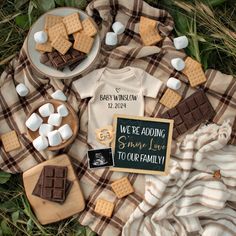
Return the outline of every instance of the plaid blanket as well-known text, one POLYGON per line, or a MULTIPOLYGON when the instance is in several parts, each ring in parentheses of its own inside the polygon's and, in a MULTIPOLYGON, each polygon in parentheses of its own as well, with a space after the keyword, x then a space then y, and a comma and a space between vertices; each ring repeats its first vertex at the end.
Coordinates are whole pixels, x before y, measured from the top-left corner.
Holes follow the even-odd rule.
MULTIPOLYGON (((118 173, 114 173, 106 169, 93 171, 88 168, 86 153, 88 148, 87 141, 87 99, 81 100, 79 94, 74 90, 72 82, 78 78, 70 80, 56 80, 45 77, 34 70, 27 57, 24 45, 18 57, 13 60, 1 76, 0 83, 0 134, 13 130, 17 132, 22 148, 7 154, 1 146, 0 151, 0 169, 12 173, 22 172, 59 153, 47 152, 37 152, 33 147, 29 138, 24 124, 28 113, 38 102, 49 99, 51 94, 57 89, 63 90, 67 97, 69 102, 78 114, 80 121, 80 127, 79 132, 74 143, 60 152, 68 153, 73 159, 86 200, 86 209, 78 217, 80 224, 88 225, 99 234, 108 235, 119 235, 123 226, 128 219, 130 215, 141 201, 144 195, 145 182, 144 175, 118 173), (135 193, 124 199, 119 200, 115 198, 110 186, 111 181, 127 175, 135 189, 135 193), (93 212, 95 201, 100 197, 114 201, 116 207, 112 218, 99 217, 93 212), (25 83, 31 92, 24 98, 19 97, 15 91, 15 86, 20 82, 25 83)), ((104 43, 104 34, 109 30, 114 19, 122 22, 126 27, 125 33, 119 36, 119 46, 112 50, 107 49, 103 42, 99 58, 91 70, 107 66, 113 68, 120 68, 128 65, 141 68, 161 80, 165 83, 170 76, 174 76, 184 82, 180 92, 184 98, 194 92, 187 80, 182 74, 175 71, 170 64, 170 60, 175 57, 186 58, 184 51, 176 51, 171 40, 171 35, 174 24, 172 18, 166 11, 150 7, 147 3, 140 0, 98 0, 90 2, 86 10, 92 16, 100 15, 100 33, 104 43), (138 32, 139 24, 139 19, 142 14, 158 21, 160 33, 164 39, 156 46, 143 46, 138 32)), ((225 75, 218 71, 208 70, 206 74, 208 81, 201 87, 206 93, 217 113, 212 121, 220 125, 226 118, 230 118, 235 125, 231 136, 230 143, 236 143, 235 131, 236 127, 235 118, 236 98, 235 93, 236 79, 229 75, 225 75)), ((158 102, 163 92, 164 86, 156 99, 146 98, 145 103, 145 116, 157 116, 167 109, 158 102)))

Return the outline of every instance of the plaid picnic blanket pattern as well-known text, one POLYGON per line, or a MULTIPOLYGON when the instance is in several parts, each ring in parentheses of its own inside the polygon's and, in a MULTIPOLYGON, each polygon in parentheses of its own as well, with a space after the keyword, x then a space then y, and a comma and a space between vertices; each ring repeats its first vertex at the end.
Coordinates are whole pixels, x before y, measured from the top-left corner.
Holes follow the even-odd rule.
MULTIPOLYGON (((28 59, 26 53, 26 45, 24 44, 19 56, 12 61, 0 77, 0 135, 13 129, 17 132, 22 148, 7 154, 1 145, 0 152, 0 169, 12 173, 20 173, 51 157, 61 153, 67 153, 72 157, 86 200, 86 209, 79 215, 78 219, 81 224, 89 226, 100 235, 120 235, 123 226, 136 207, 143 199, 145 188, 145 180, 143 175, 118 173, 100 169, 95 171, 88 169, 86 153, 89 147, 86 140, 87 134, 87 109, 88 99, 81 100, 79 95, 75 90, 72 82, 78 78, 70 80, 57 80, 46 78, 35 70, 28 59), (60 152, 37 152, 33 147, 29 138, 24 124, 29 111, 39 102, 49 98, 56 89, 61 89, 67 96, 70 103, 78 114, 80 121, 80 128, 76 139, 74 143, 60 152), (111 181, 127 175, 135 189, 135 193, 123 199, 117 200, 110 186, 111 181), (93 212, 97 198, 104 198, 114 202, 116 207, 112 218, 100 217, 93 212), (15 91, 15 86, 21 82, 27 85, 30 91, 29 95, 23 98, 19 97, 15 91)), ((100 55, 97 61, 90 70, 107 66, 113 68, 121 68, 125 66, 140 67, 165 83, 170 76, 175 76, 183 82, 180 92, 184 98, 194 92, 187 80, 181 73, 175 71, 170 64, 170 60, 175 57, 186 58, 185 52, 175 50, 171 38, 174 22, 170 15, 164 10, 157 9, 140 0, 96 0, 89 4, 86 11, 100 22, 100 33, 103 40, 100 55), (164 40, 155 46, 143 46, 138 32, 139 24, 139 19, 141 15, 149 17, 158 21, 160 33, 164 40), (122 22, 126 27, 125 33, 119 36, 119 46, 111 50, 104 46, 104 36, 115 20, 122 22), (98 15, 102 19, 98 20, 98 15)), ((227 118, 231 119, 234 124, 234 129, 232 133, 230 143, 235 145, 236 141, 235 132, 236 128, 235 117, 236 99, 235 95, 236 81, 233 77, 214 70, 208 70, 206 74, 208 81, 200 87, 205 91, 216 112, 213 122, 220 124, 227 118)), ((145 115, 155 117, 167 109, 158 102, 166 86, 163 86, 156 99, 145 98, 145 115)))

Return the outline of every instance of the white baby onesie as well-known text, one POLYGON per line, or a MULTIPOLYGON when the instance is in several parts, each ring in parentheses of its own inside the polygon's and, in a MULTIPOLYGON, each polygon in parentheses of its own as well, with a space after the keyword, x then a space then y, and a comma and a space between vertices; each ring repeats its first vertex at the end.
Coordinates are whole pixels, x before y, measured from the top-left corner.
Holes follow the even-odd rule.
POLYGON ((141 69, 133 67, 127 67, 120 69, 111 69, 106 67, 94 71, 81 78, 74 82, 74 85, 81 97, 81 99, 92 97, 91 98, 88 104, 88 143, 94 148, 103 148, 109 145, 110 139, 112 135, 112 130, 113 114, 119 114, 139 116, 144 116, 144 96, 155 98, 157 95, 163 83, 158 79, 152 76, 141 69))

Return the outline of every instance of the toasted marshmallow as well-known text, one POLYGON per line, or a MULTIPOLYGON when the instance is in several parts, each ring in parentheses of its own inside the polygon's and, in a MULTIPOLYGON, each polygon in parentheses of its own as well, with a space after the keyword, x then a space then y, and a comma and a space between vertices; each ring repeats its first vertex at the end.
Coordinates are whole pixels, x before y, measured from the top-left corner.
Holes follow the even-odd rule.
POLYGON ((66 140, 70 138, 73 134, 73 132, 70 126, 71 125, 66 124, 62 126, 58 129, 58 130, 63 140, 66 140))
POLYGON ((169 89, 178 90, 181 86, 181 81, 173 77, 170 77, 167 82, 167 87, 171 88, 169 89))
POLYGON ((61 117, 66 117, 69 113, 67 107, 63 104, 61 104, 61 105, 57 107, 57 111, 59 115, 60 114, 61 117))
POLYGON ((185 36, 182 36, 174 38, 174 45, 177 50, 179 50, 187 47, 188 45, 188 38, 185 36))
POLYGON ((17 92, 19 96, 24 97, 29 93, 29 89, 27 88, 25 84, 21 83, 17 85, 16 88, 16 92, 17 92))
POLYGON ((48 137, 49 145, 52 146, 57 146, 61 144, 62 143, 62 139, 58 130, 53 130, 55 131, 52 131, 48 133, 48 137))
POLYGON ((62 116, 61 118, 60 114, 56 113, 54 113, 50 115, 48 119, 48 124, 55 126, 58 126, 56 127, 60 126, 62 120, 62 116))
POLYGON ((52 98, 58 100, 62 101, 66 101, 67 99, 67 98, 64 93, 60 90, 58 90, 54 92, 51 96, 52 98))
POLYGON ((105 40, 105 44, 111 46, 115 46, 116 45, 118 41, 117 36, 117 34, 113 32, 107 32, 105 40))
POLYGON ((43 136, 47 137, 49 132, 50 132, 54 129, 53 125, 43 123, 39 128, 39 133, 42 137, 43 136))
POLYGON ((118 22, 114 22, 112 26, 112 28, 115 33, 119 35, 123 33, 125 31, 125 27, 122 23, 117 21, 118 22))
POLYGON ((34 39, 36 43, 42 44, 47 42, 48 38, 48 36, 46 32, 42 31, 39 31, 34 34, 34 39))
POLYGON ((44 117, 48 117, 52 114, 54 113, 54 107, 51 103, 47 103, 43 105, 38 109, 40 110, 38 110, 41 116, 44 117))
POLYGON ((33 140, 33 145, 36 150, 41 151, 45 150, 48 146, 48 141, 46 137, 42 136, 38 136, 37 138, 33 140))
POLYGON ((34 113, 27 119, 27 121, 25 123, 26 127, 30 129, 31 131, 35 131, 39 128, 43 121, 41 117, 38 114, 34 113))
POLYGON ((185 67, 185 62, 180 58, 175 58, 171 60, 171 64, 174 68, 175 69, 178 71, 182 71, 185 67))

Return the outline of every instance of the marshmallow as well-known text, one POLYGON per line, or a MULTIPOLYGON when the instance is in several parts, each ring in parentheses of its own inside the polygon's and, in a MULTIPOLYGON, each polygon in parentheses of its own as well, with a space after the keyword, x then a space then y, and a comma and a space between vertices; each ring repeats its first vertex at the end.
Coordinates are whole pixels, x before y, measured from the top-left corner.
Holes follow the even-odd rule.
POLYGON ((64 124, 66 125, 61 126, 58 130, 63 140, 66 140, 70 138, 73 134, 73 132, 71 128, 68 124, 64 124))
POLYGON ((167 87, 171 88, 169 89, 178 90, 181 86, 181 81, 173 77, 170 77, 167 82, 167 87))
POLYGON ((171 64, 174 68, 175 69, 178 71, 180 71, 184 69, 185 67, 185 62, 180 58, 175 58, 171 60, 171 64))
POLYGON ((174 38, 174 45, 177 50, 179 50, 187 47, 188 45, 188 38, 185 36, 179 36, 181 37, 174 38))
POLYGON ((58 100, 62 101, 66 101, 67 99, 67 98, 64 93, 60 90, 58 90, 54 92, 51 96, 52 98, 58 100))
POLYGON ((48 141, 46 137, 42 136, 38 136, 37 138, 33 140, 33 145, 36 150, 40 151, 45 150, 48 146, 48 141))
POLYGON ((52 125, 43 123, 39 128, 39 134, 42 136, 46 136, 47 138, 48 133, 52 131, 53 130, 53 126, 52 125))
POLYGON ((67 107, 63 104, 59 106, 58 105, 57 109, 58 115, 59 113, 61 117, 66 117, 69 113, 67 107))
POLYGON ((112 28, 115 33, 119 35, 120 34, 121 34, 125 31, 125 27, 122 23, 117 21, 118 22, 113 23, 112 28))
POLYGON ((54 113, 54 107, 51 103, 47 103, 43 105, 38 109, 40 110, 38 110, 41 116, 44 117, 48 117, 52 114, 54 113))
POLYGON ((50 115, 48 119, 48 124, 55 126, 60 126, 62 120, 62 116, 61 118, 60 114, 56 113, 54 113, 50 115))
POLYGON ((27 119, 27 122, 26 120, 25 124, 31 131, 35 131, 39 128, 43 121, 41 117, 38 114, 34 113, 27 119))
POLYGON ((23 97, 27 95, 29 93, 29 89, 22 83, 21 83, 17 85, 16 88, 16 92, 17 92, 19 96, 23 97))
POLYGON ((61 144, 62 143, 62 139, 58 130, 53 130, 55 131, 52 131, 48 133, 48 137, 49 145, 52 146, 56 146, 61 144))
POLYGON ((107 32, 105 42, 106 45, 112 46, 116 45, 118 41, 117 36, 117 34, 113 32, 107 32))
POLYGON ((42 31, 39 31, 34 34, 34 39, 36 43, 42 44, 47 42, 48 38, 48 36, 46 32, 42 31))

